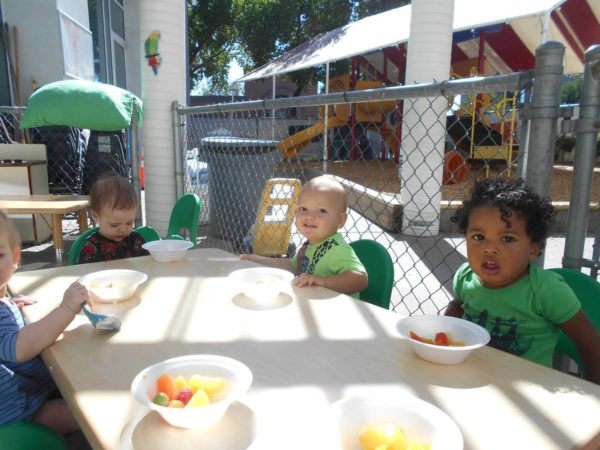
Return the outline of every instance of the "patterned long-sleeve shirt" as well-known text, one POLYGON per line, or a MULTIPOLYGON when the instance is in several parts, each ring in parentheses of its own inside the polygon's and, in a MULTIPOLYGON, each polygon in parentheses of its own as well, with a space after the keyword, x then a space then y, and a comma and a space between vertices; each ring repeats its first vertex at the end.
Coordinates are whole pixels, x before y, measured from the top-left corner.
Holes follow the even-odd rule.
POLYGON ((89 236, 83 244, 78 261, 79 264, 123 259, 133 257, 149 255, 148 251, 141 247, 145 242, 141 235, 137 232, 133 231, 121 241, 117 242, 106 238, 97 231, 89 236))

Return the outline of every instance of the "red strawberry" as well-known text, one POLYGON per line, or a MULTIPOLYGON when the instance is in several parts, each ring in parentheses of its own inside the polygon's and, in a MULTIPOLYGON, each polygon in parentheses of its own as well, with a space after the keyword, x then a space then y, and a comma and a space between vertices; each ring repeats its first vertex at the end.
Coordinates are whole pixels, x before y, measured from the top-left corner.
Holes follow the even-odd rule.
POLYGON ((176 399, 176 400, 180 400, 185 405, 187 404, 193 395, 193 393, 192 389, 188 388, 182 388, 178 393, 176 399))

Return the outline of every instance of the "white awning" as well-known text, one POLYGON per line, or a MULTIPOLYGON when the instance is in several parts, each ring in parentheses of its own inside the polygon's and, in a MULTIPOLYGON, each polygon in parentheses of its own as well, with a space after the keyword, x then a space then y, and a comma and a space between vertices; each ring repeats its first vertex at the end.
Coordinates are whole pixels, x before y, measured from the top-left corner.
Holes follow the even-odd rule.
MULTIPOLYGON (((273 61, 249 73, 236 81, 244 81, 269 77, 360 55, 364 55, 384 48, 407 42, 409 38, 411 9, 409 5, 362 19, 326 33, 300 45, 273 61)), ((565 63, 565 72, 574 72, 581 71, 582 65, 576 54, 569 48, 569 44, 549 18, 550 13, 567 1, 565 0, 455 0, 454 32, 476 29, 487 26, 509 23, 525 45, 533 52, 543 41, 543 25, 547 24, 546 39, 563 42, 567 48, 565 63)), ((600 6, 595 4, 596 0, 587 3, 598 19, 600 6)), ((465 53, 469 53, 468 44, 461 46, 465 53)), ((503 67, 501 63, 496 63, 497 68, 503 67)))

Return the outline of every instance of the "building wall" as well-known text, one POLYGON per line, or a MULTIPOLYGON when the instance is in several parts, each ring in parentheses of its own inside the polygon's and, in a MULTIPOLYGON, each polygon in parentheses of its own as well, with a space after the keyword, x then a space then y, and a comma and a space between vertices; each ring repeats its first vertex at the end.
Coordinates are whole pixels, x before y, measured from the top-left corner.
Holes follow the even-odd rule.
POLYGON ((89 29, 88 9, 86 0, 2 0, 2 8, 4 20, 11 28, 16 27, 17 37, 18 81, 19 85, 20 105, 25 105, 33 90, 33 80, 39 86, 55 81, 70 78, 65 75, 59 19, 59 9, 84 27, 89 29))

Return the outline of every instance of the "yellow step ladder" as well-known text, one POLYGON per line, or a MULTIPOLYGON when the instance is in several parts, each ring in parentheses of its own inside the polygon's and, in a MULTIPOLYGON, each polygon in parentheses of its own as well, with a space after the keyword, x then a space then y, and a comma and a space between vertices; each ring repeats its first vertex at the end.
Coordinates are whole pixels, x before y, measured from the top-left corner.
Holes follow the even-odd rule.
POLYGON ((300 180, 293 178, 274 178, 267 181, 264 188, 255 223, 251 229, 253 253, 265 256, 283 256, 287 254, 295 212, 295 205, 301 186, 300 180))

